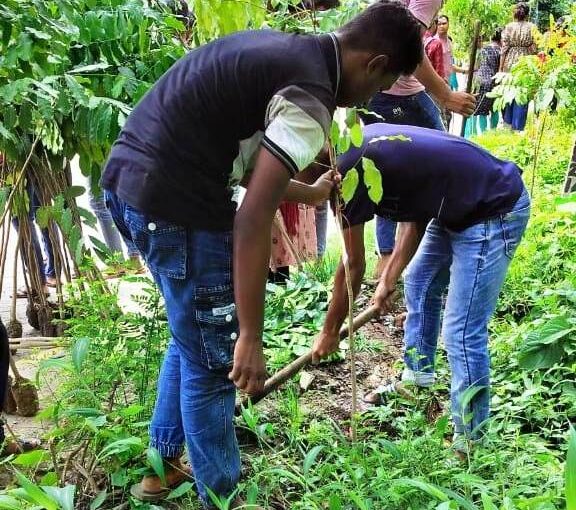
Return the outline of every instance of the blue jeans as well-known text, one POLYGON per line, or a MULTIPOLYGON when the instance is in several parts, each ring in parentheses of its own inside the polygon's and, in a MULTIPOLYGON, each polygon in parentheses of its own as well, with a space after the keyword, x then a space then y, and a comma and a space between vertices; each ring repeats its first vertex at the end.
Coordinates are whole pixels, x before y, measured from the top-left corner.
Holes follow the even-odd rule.
POLYGON ((473 438, 478 436, 478 431, 489 415, 489 380, 488 323, 495 309, 498 296, 510 262, 526 228, 530 212, 530 200, 525 189, 511 212, 478 223, 460 232, 453 231, 443 226, 436 219, 430 222, 420 245, 405 273, 404 282, 406 304, 408 313, 405 325, 405 366, 402 380, 429 387, 434 381, 434 367, 441 312, 443 293, 448 290, 442 326, 442 333, 452 372, 451 398, 452 412, 456 432, 473 438), (472 387, 481 387, 465 409, 462 404, 466 391, 472 387))
MULTIPOLYGON (((37 210, 41 207, 40 200, 33 185, 29 181, 26 188, 29 200, 29 208, 28 213, 29 227, 31 238, 31 245, 34 251, 37 266, 42 269, 40 273, 41 282, 44 286, 46 282, 46 278, 55 278, 56 274, 53 248, 49 233, 49 228, 40 228, 44 255, 39 241, 35 223, 37 210)), ((19 228, 19 221, 15 216, 12 221, 14 227, 18 232, 19 228)), ((24 265, 27 265, 27 257, 23 256, 24 265)))
POLYGON ((503 119, 505 123, 511 126, 513 130, 523 131, 525 127, 527 119, 528 108, 528 104, 522 105, 519 104, 515 101, 511 101, 513 102, 505 106, 503 113, 503 119))
MULTIPOLYGON (((111 252, 122 253, 122 241, 111 215, 106 206, 103 194, 96 195, 88 185, 89 203, 99 223, 105 243, 111 252)), ((139 256, 139 252, 133 242, 124 238, 124 241, 127 248, 127 253, 130 258, 139 256)))
POLYGON ((150 445, 156 448, 165 459, 181 455, 185 442, 199 493, 205 505, 209 502, 207 487, 219 496, 227 496, 236 488, 240 475, 240 456, 234 429, 235 385, 227 378, 233 362, 233 354, 238 328, 232 283, 232 232, 199 231, 167 222, 141 212, 123 202, 114 194, 105 191, 106 201, 118 229, 125 238, 133 241, 149 268, 165 300, 171 338, 163 363, 159 379, 157 400, 150 428, 150 445))
POLYGON ((328 200, 321 205, 317 206, 315 209, 315 221, 317 244, 317 254, 320 259, 323 255, 326 248, 327 234, 328 212, 328 200))
MULTIPOLYGON (((416 126, 445 131, 440 111, 434 102, 426 92, 422 91, 416 94, 407 96, 399 96, 383 93, 379 93, 374 96, 369 104, 368 109, 378 114, 381 118, 371 115, 361 115, 365 124, 381 122, 416 126)), ((396 222, 377 216, 376 221, 376 240, 380 255, 392 253, 395 244, 396 222)))

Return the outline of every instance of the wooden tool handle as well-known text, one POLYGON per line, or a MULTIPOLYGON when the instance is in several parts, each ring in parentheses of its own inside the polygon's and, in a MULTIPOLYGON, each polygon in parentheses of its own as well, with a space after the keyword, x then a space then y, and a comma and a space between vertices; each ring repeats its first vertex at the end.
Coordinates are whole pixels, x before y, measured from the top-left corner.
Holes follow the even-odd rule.
MULTIPOLYGON (((277 372, 265 382, 263 391, 256 395, 246 398, 242 401, 242 405, 247 405, 249 401, 253 404, 257 403, 269 394, 274 391, 285 382, 311 363, 312 359, 312 351, 301 356, 277 372)), ((355 331, 374 318, 378 316, 378 309, 374 306, 371 307, 359 314, 353 321, 353 331, 355 331)), ((340 339, 348 337, 348 323, 340 329, 340 339)))

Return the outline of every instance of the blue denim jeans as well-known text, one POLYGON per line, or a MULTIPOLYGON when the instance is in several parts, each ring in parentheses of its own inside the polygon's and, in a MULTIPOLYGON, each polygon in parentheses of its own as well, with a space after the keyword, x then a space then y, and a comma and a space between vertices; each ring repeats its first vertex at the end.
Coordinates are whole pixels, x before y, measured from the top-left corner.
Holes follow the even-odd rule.
MULTIPOLYGON (((103 194, 96 195, 88 185, 89 203, 99 223, 105 243, 111 252, 122 253, 122 243, 121 238, 115 225, 109 210, 106 206, 103 194)), ((127 249, 128 256, 133 257, 138 256, 139 252, 133 242, 127 239, 123 238, 127 249)))
POLYGON ((163 363, 158 384, 158 396, 150 428, 151 446, 156 448, 165 459, 181 455, 185 442, 200 496, 206 505, 210 501, 206 488, 210 488, 217 496, 227 496, 236 488, 240 474, 240 456, 234 429, 235 385, 227 378, 233 362, 233 355, 238 329, 232 284, 232 232, 199 231, 167 222, 141 212, 123 202, 116 195, 105 192, 106 201, 120 233, 135 244, 150 270, 165 300, 171 338, 163 363))
MULTIPOLYGON (((426 92, 422 91, 416 94, 407 96, 399 96, 383 93, 376 94, 369 103, 368 109, 383 118, 364 114, 362 118, 365 124, 382 122, 423 127, 445 131, 440 111, 434 102, 426 92)), ((395 245, 396 222, 377 216, 376 221, 376 237, 377 247, 380 255, 392 253, 395 245)))
MULTIPOLYGON (((27 185, 27 190, 29 201, 29 208, 28 213, 29 227, 31 238, 31 245, 34 251, 37 266, 43 270, 39 272, 42 285, 46 283, 46 278, 55 278, 56 276, 53 247, 48 228, 41 228, 40 231, 42 239, 43 252, 40 244, 36 227, 36 215, 38 210, 41 206, 40 200, 34 187, 29 181, 27 185)), ((19 229, 19 220, 14 216, 12 223, 17 232, 19 229)), ((26 256, 22 256, 25 266, 28 262, 26 256)))
POLYGON ((525 189, 511 212, 474 225, 460 232, 450 230, 435 220, 431 221, 416 253, 405 273, 404 281, 405 297, 408 314, 405 325, 405 366, 402 380, 429 387, 434 381, 434 367, 443 295, 447 288, 447 293, 442 328, 442 334, 452 372, 451 398, 452 412, 456 432, 474 438, 489 415, 489 380, 488 323, 493 313, 510 262, 526 228, 530 212, 530 199, 525 189), (467 406, 462 405, 467 390, 472 387, 481 388, 467 406))
POLYGON ((317 254, 320 259, 325 252, 327 239, 328 213, 328 200, 321 205, 317 206, 315 209, 315 223, 317 243, 317 254))

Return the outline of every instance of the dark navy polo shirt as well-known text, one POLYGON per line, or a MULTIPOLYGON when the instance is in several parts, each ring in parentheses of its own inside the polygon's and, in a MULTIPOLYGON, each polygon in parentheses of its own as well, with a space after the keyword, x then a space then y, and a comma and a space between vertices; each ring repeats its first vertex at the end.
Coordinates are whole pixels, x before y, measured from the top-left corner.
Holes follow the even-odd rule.
POLYGON ((234 192, 244 175, 252 169, 260 144, 279 157, 292 176, 311 163, 322 147, 329 131, 340 79, 340 55, 338 42, 333 35, 295 35, 265 30, 236 33, 193 50, 169 69, 133 110, 112 149, 102 177, 102 186, 132 206, 159 218, 200 229, 215 230, 231 229, 236 208, 234 192))
POLYGON ((524 187, 521 176, 521 170, 512 162, 498 159, 481 147, 463 138, 451 135, 442 131, 410 126, 378 123, 364 127, 364 139, 361 147, 353 148, 338 158, 338 168, 344 176, 353 166, 359 170, 360 182, 353 198, 345 207, 344 215, 351 226, 370 221, 375 214, 398 222, 427 222, 434 218, 449 229, 460 231, 472 225, 511 210, 521 194, 524 187), (382 176, 383 195, 379 204, 374 204, 368 196, 363 177, 362 157, 372 160, 382 176), (401 135, 409 140, 385 138, 401 135))

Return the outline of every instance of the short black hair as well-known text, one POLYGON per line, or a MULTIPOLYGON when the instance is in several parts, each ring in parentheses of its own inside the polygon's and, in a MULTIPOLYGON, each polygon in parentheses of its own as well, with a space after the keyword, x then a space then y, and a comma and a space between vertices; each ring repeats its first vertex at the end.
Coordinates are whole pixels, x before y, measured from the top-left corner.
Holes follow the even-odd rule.
POLYGON ((448 16, 444 14, 440 14, 437 18, 438 21, 441 18, 445 19, 448 24, 449 22, 449 18, 448 16))
POLYGON ((492 43, 493 42, 497 42, 497 43, 501 42, 502 30, 501 28, 497 28, 493 34, 491 38, 492 43))
POLYGON ((389 0, 378 0, 337 31, 350 48, 358 50, 371 52, 379 55, 384 54, 389 57, 388 69, 392 72, 408 75, 413 73, 423 58, 422 30, 423 26, 410 12, 405 6, 398 2, 389 0))
POLYGON ((530 11, 530 9, 527 3, 524 2, 520 2, 515 5, 513 15, 515 20, 522 21, 526 20, 528 18, 530 11))

